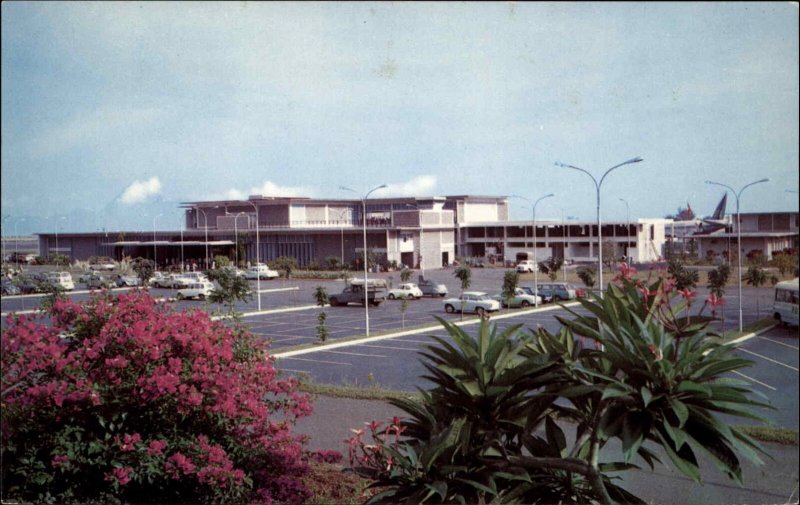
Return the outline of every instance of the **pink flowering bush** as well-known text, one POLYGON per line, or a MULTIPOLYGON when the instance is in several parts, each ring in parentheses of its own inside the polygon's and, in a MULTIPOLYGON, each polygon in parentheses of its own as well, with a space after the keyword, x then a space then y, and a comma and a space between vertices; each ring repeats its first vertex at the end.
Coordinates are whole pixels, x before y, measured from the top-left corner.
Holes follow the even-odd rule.
POLYGON ((50 325, 27 317, 9 318, 2 333, 2 498, 52 502, 227 503, 303 503, 310 495, 302 480, 308 469, 302 439, 291 431, 296 419, 312 412, 308 397, 298 391, 294 380, 279 377, 264 343, 245 330, 229 328, 200 312, 178 313, 144 293, 136 292, 117 296, 101 295, 84 304, 58 299, 49 312, 50 325))

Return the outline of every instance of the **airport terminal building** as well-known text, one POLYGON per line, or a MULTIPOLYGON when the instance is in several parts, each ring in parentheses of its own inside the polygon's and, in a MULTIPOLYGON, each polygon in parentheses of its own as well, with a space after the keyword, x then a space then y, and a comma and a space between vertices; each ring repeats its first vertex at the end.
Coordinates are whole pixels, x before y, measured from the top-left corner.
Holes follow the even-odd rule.
MULTIPOLYGON (((352 265, 362 253, 365 228, 368 248, 383 261, 411 267, 438 268, 451 263, 456 256, 481 258, 489 262, 516 262, 522 259, 533 259, 533 251, 539 261, 551 256, 579 262, 597 260, 597 223, 592 221, 583 222, 542 219, 535 221, 510 221, 508 197, 467 195, 431 197, 371 198, 365 204, 359 199, 317 199, 297 197, 271 197, 255 195, 245 200, 183 202, 184 227, 173 231, 134 230, 85 233, 39 234, 40 255, 65 254, 73 260, 85 260, 92 256, 108 256, 118 260, 124 256, 155 259, 159 265, 175 264, 183 260, 204 264, 206 259, 222 254, 245 263, 255 263, 257 249, 259 261, 266 262, 281 256, 293 256, 301 267, 335 258, 352 265)), ((631 222, 603 222, 602 242, 612 249, 614 256, 640 262, 656 261, 663 256, 669 219, 638 219, 631 222)))

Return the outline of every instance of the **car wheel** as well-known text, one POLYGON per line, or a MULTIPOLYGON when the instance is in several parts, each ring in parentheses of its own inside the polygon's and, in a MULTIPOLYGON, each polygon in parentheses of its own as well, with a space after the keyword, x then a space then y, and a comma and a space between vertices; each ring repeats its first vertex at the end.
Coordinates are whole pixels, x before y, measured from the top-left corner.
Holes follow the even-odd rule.
POLYGON ((486 311, 485 310, 483 307, 476 307, 475 312, 475 313, 481 317, 483 317, 484 316, 486 311))
POLYGON ((339 305, 339 302, 337 298, 330 298, 329 301, 330 306, 335 307, 339 305))
POLYGON ((439 295, 442 299, 443 298, 446 296, 446 293, 443 293, 439 295))
POLYGON ((393 300, 396 298, 395 295, 390 293, 388 296, 388 299, 393 300))
POLYGON ((198 295, 198 299, 202 301, 203 300, 205 300, 205 294, 202 293, 198 295))
POLYGON ((183 300, 184 299, 184 295, 181 293, 177 293, 176 297, 178 301, 179 300, 183 300))
POLYGON ((445 311, 448 313, 452 313, 455 312, 455 307, 449 304, 448 303, 445 307, 445 311))
POLYGON ((527 300, 523 300, 521 303, 521 307, 523 308, 527 308, 531 305, 530 304, 527 300))

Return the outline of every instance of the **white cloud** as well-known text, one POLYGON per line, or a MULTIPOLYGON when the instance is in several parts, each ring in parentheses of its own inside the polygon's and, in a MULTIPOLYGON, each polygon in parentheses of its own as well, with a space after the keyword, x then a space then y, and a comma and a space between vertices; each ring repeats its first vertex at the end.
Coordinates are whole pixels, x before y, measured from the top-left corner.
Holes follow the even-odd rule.
POLYGON ((202 198, 202 200, 245 200, 251 195, 261 195, 265 197, 309 197, 313 195, 313 191, 308 188, 302 187, 280 186, 271 181, 265 181, 259 186, 255 186, 246 191, 235 188, 230 188, 221 192, 208 195, 202 198))
POLYGON ((387 188, 376 191, 383 195, 402 196, 428 196, 432 195, 437 183, 436 177, 431 175, 422 175, 413 178, 409 181, 404 183, 389 184, 387 188))
POLYGON ((160 193, 161 189, 161 183, 158 177, 153 177, 145 181, 135 181, 125 189, 119 199, 122 203, 129 204, 142 202, 150 196, 160 193))

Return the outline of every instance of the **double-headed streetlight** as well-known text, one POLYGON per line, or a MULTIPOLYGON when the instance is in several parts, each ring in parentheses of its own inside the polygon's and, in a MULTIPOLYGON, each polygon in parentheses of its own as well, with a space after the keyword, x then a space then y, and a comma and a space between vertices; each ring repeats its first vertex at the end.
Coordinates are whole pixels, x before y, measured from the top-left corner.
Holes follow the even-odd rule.
MULTIPOLYGON (((236 268, 240 267, 239 266, 238 258, 238 244, 239 246, 238 239, 238 218, 242 215, 246 215, 246 212, 240 212, 234 215, 235 242, 235 254, 236 268)), ((225 212, 231 216, 233 214, 225 212)))
POLYGON ((543 196, 532 202, 532 201, 524 197, 516 195, 511 195, 526 200, 531 204, 532 212, 532 229, 534 273, 534 290, 537 296, 534 298, 535 304, 538 308, 538 300, 540 295, 538 293, 538 269, 539 269, 537 257, 537 247, 536 224, 536 207, 541 200, 555 196, 553 193, 543 196))
POLYGON ((257 278, 256 276, 257 284, 257 289, 258 311, 261 312, 261 298, 260 279, 261 275, 260 266, 260 252, 259 229, 260 224, 259 215, 259 210, 257 204, 249 200, 246 202, 253 206, 256 212, 256 256, 257 278))
POLYGON ((162 216, 164 214, 163 213, 157 215, 153 217, 153 237, 154 259, 154 269, 158 271, 157 256, 156 233, 156 220, 157 218, 162 216))
POLYGON ((738 285, 739 331, 743 331, 742 293, 741 256, 742 256, 741 235, 740 206, 740 196, 745 189, 756 184, 761 183, 768 182, 769 178, 765 178, 744 185, 737 193, 732 187, 722 183, 706 180, 705 182, 708 184, 721 186, 730 190, 734 195, 736 199, 736 212, 737 222, 736 226, 737 230, 737 241, 738 285))
POLYGON ((185 216, 181 215, 180 231, 181 249, 181 272, 184 272, 184 232, 185 216))
MULTIPOLYGON (((370 194, 374 191, 388 187, 384 184, 372 189, 361 197, 362 205, 362 217, 363 239, 363 252, 364 274, 364 294, 365 320, 366 336, 369 337, 369 313, 368 308, 369 304, 368 291, 369 293, 368 280, 368 253, 366 227, 366 202, 370 194)), ((358 194, 358 192, 348 187, 340 186, 341 190, 349 191, 358 194)))
POLYGON ((19 240, 18 229, 17 227, 20 221, 25 221, 25 217, 19 218, 15 221, 14 236, 15 234, 15 261, 17 270, 19 270, 19 257, 18 248, 19 240))
POLYGON ((630 246, 630 214, 629 203, 623 197, 618 199, 624 203, 625 203, 626 209, 626 263, 628 263, 629 252, 630 246))
POLYGON ((587 174, 594 182, 596 189, 596 204, 597 226, 598 248, 598 267, 600 295, 603 295, 602 242, 602 234, 600 208, 601 196, 600 189, 603 182, 607 175, 612 171, 622 166, 643 161, 642 157, 637 157, 614 166, 605 171, 599 182, 591 173, 584 169, 575 166, 557 162, 554 164, 557 166, 569 168, 577 170, 587 174))

